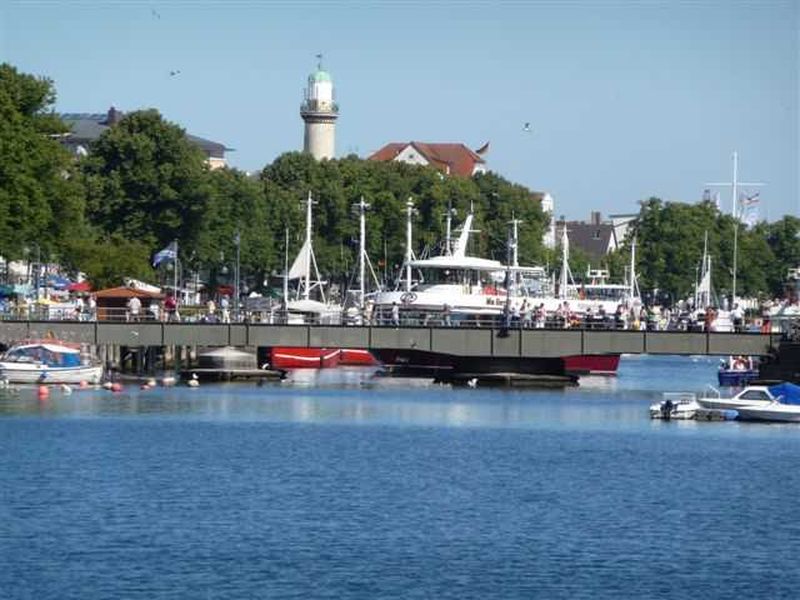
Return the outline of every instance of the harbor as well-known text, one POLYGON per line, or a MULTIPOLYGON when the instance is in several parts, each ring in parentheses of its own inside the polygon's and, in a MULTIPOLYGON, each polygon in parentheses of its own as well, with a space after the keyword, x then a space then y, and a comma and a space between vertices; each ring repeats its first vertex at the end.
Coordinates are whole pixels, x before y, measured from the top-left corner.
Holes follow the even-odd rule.
POLYGON ((647 406, 677 384, 698 390, 714 380, 717 361, 711 357, 622 357, 618 377, 586 377, 579 388, 513 391, 443 387, 430 382, 374 383, 362 368, 298 370, 284 383, 203 384, 199 387, 77 391, 67 397, 55 388, 47 402, 38 401, 34 391, 0 389, 0 447, 6 456, 0 478, 5 494, 4 563, 15 568, 0 570, 0 587, 18 595, 20 574, 47 567, 49 576, 28 578, 25 590, 39 597, 55 597, 60 589, 91 589, 99 595, 129 592, 156 598, 181 572, 181 589, 193 597, 213 586, 239 596, 300 592, 309 597, 348 593, 353 577, 369 583, 371 596, 402 596, 409 587, 441 597, 488 596, 521 597, 532 588, 549 597, 613 597, 620 587, 636 589, 639 596, 659 597, 667 583, 651 574, 663 539, 682 539, 670 553, 674 564, 690 563, 699 555, 713 558, 714 567, 700 577, 672 566, 663 575, 712 598, 719 585, 746 596, 790 597, 800 582, 786 547, 794 526, 770 510, 755 528, 740 507, 773 505, 799 485, 793 466, 800 454, 797 425, 649 421, 647 406), (204 562, 249 555, 219 574, 201 567, 204 562), (274 578, 263 575, 284 559, 299 567, 274 578), (141 543, 149 552, 131 551, 141 543), (446 577, 437 566, 448 563, 446 577))

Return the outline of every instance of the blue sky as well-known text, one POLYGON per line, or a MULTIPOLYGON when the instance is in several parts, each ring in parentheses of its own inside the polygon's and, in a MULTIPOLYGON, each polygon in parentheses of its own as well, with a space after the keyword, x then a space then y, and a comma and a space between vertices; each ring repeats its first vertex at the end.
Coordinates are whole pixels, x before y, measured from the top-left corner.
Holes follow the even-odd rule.
MULTIPOLYGON (((226 143, 237 150, 229 155, 231 165, 251 171, 302 145, 302 123, 298 113, 303 85, 319 51, 333 76, 342 113, 337 128, 337 155, 353 152, 365 156, 389 141, 460 141, 474 148, 490 140, 489 167, 510 179, 554 195, 558 214, 587 219, 590 210, 634 212, 640 199, 653 195, 672 200, 693 201, 701 197, 705 182, 729 180, 732 150, 739 151, 741 179, 763 181, 761 216, 800 215, 800 123, 798 116, 800 53, 800 0, 650 2, 572 1, 444 2, 438 1, 336 2, 176 1, 169 2, 4 0, 0 8, 0 58, 27 72, 49 76, 57 83, 59 112, 103 112, 112 104, 124 111, 153 106, 192 133, 226 143), (534 131, 522 131, 528 121, 534 131)), ((723 208, 730 209, 730 192, 723 192, 723 208)))

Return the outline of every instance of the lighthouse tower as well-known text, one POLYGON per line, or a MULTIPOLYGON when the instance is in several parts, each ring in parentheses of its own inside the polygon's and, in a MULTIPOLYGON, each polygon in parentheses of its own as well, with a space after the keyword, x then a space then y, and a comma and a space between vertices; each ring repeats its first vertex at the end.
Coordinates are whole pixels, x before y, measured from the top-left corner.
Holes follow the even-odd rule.
POLYGON ((311 154, 317 160, 334 158, 335 152, 335 126, 339 111, 338 106, 334 100, 334 91, 332 79, 329 73, 322 68, 322 55, 316 55, 319 60, 317 70, 308 77, 308 84, 304 92, 304 100, 301 106, 300 113, 305 125, 303 152, 311 154))

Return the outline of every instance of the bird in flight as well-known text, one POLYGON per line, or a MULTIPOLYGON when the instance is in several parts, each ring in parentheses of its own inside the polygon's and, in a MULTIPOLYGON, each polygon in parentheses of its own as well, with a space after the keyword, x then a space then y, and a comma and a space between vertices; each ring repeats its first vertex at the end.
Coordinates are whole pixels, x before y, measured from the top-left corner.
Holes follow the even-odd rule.
POLYGON ((152 7, 151 12, 152 16, 157 19, 161 19, 161 15, 153 8, 152 7))
POLYGON ((530 122, 525 122, 523 127, 523 131, 527 132, 531 132, 532 131, 530 122))
POLYGON ((170 77, 173 77, 181 73, 181 71, 179 70, 171 70, 169 73, 170 77))

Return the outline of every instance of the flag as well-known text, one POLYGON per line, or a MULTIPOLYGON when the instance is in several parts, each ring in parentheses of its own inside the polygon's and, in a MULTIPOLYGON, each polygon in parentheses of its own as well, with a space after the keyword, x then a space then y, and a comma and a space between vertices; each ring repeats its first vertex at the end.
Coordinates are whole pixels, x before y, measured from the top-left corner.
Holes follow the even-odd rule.
POLYGON ((760 201, 758 191, 753 196, 742 196, 740 199, 740 219, 746 226, 751 227, 755 225, 758 221, 758 204, 760 201))
POLYGON ((177 241, 174 241, 166 247, 158 252, 154 255, 152 265, 154 268, 158 266, 163 262, 175 261, 177 257, 177 241))

